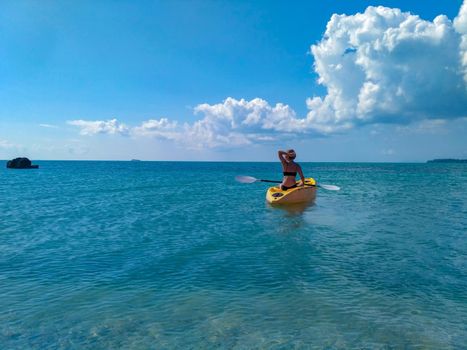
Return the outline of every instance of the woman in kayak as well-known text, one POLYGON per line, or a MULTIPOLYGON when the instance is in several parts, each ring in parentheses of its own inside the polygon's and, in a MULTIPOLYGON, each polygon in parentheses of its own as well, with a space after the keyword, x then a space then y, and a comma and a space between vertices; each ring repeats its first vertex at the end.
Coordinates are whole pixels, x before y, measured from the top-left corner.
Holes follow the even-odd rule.
POLYGON ((304 186, 305 180, 302 170, 299 164, 295 163, 294 160, 296 157, 296 152, 292 149, 285 151, 287 152, 279 150, 278 153, 279 158, 282 164, 284 178, 280 186, 281 190, 285 191, 291 188, 297 187, 295 179, 298 172, 301 180, 297 186, 304 186))

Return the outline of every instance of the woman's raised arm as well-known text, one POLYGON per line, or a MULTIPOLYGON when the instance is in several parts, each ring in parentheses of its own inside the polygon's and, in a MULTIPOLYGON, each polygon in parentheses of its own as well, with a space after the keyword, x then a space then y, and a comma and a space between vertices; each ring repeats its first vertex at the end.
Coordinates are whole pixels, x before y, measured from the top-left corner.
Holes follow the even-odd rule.
POLYGON ((280 160, 282 163, 286 163, 286 159, 283 157, 287 155, 287 152, 280 150, 278 152, 278 156, 280 160))

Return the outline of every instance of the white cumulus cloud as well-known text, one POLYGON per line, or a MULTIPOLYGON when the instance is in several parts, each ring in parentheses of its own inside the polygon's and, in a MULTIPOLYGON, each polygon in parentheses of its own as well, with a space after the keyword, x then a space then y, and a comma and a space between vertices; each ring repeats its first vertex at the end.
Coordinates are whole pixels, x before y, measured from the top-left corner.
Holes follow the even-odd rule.
POLYGON ((220 103, 212 105, 208 104, 200 104, 194 108, 194 114, 202 117, 190 123, 181 124, 176 121, 172 121, 167 118, 151 119, 143 122, 138 126, 128 127, 115 119, 108 121, 96 121, 74 120, 67 123, 81 128, 81 135, 91 135, 108 133, 113 134, 129 134, 135 137, 147 136, 175 141, 190 148, 209 148, 227 146, 238 146, 251 144, 257 142, 268 142, 273 141, 285 135, 290 136, 297 133, 305 133, 310 132, 306 125, 306 120, 297 118, 295 112, 287 105, 279 103, 272 107, 266 100, 258 98, 249 101, 242 99, 238 100, 230 97, 220 103))
POLYGON ((288 105, 281 103, 273 105, 260 98, 248 100, 229 97, 217 104, 200 104, 193 109, 198 119, 191 122, 182 123, 165 118, 146 120, 138 126, 130 127, 114 119, 105 121, 72 120, 67 123, 81 128, 81 135, 108 134, 127 134, 137 137, 147 136, 169 140, 191 148, 204 148, 241 146, 261 142, 270 142, 299 135, 323 135, 346 131, 362 125, 391 123, 405 126, 410 124, 422 132, 437 130, 448 120, 467 116, 467 0, 465 0, 457 17, 453 22, 442 14, 430 22, 416 15, 393 8, 369 6, 364 12, 351 15, 333 15, 328 23, 322 40, 311 47, 317 79, 327 90, 326 96, 307 99, 308 114, 301 117, 288 105))
MULTIPOLYGON (((130 134, 137 137, 146 136, 171 140, 188 147, 196 149, 203 148, 211 148, 227 146, 239 146, 251 144, 257 142, 268 142, 276 140, 285 135, 309 132, 304 125, 304 119, 298 119, 295 113, 289 106, 280 103, 272 106, 265 100, 258 98, 249 101, 242 99, 238 100, 230 97, 219 104, 200 104, 194 108, 194 114, 201 117, 191 123, 179 123, 166 118, 152 119, 142 122, 139 126, 128 128, 130 134)), ((89 124, 80 122, 80 126, 89 124)))
POLYGON ((110 119, 112 120, 102 121, 98 120, 96 121, 76 120, 68 121, 68 124, 79 127, 81 129, 80 134, 84 135, 107 134, 117 134, 124 135, 128 134, 129 129, 126 125, 118 122, 117 119, 110 119))
POLYGON ((358 125, 374 123, 397 123, 404 124, 423 119, 447 119, 465 116, 467 112, 467 86, 463 76, 467 62, 466 54, 462 52, 462 47, 466 45, 467 21, 467 2, 465 2, 454 25, 446 16, 440 15, 431 22, 412 14, 385 7, 368 7, 365 12, 352 15, 333 15, 328 23, 323 39, 310 48, 315 60, 315 70, 319 77, 318 81, 327 88, 327 95, 323 97, 315 97, 308 100, 309 113, 306 118, 311 128, 327 133, 348 129, 358 125))
POLYGON ((296 117, 295 112, 288 106, 280 103, 272 106, 265 100, 258 98, 253 99, 249 101, 242 99, 238 100, 230 97, 220 103, 212 105, 208 104, 199 104, 194 110, 196 115, 202 115, 203 117, 192 124, 184 124, 184 131, 185 137, 193 144, 210 147, 216 147, 224 145, 236 146, 245 145, 260 141, 272 141, 284 133, 297 132, 304 132, 300 128, 299 121, 296 117))
POLYGON ((178 129, 178 123, 175 121, 170 121, 166 118, 160 118, 159 120, 155 119, 151 119, 142 123, 140 127, 134 127, 131 132, 135 135, 151 136, 163 138, 177 140, 180 136, 180 132, 176 129, 178 129))
POLYGON ((464 1, 459 13, 458 17, 454 21, 454 26, 457 31, 462 35, 461 44, 460 59, 462 64, 463 70, 464 78, 467 84, 467 1, 464 1))
POLYGON ((288 106, 281 104, 274 106, 269 105, 266 101, 258 98, 247 101, 243 99, 237 100, 230 97, 220 103, 212 105, 208 104, 200 104, 194 108, 194 114, 202 117, 193 122, 181 124, 166 118, 146 120, 139 126, 132 128, 132 134, 138 136, 150 136, 158 138, 173 140, 190 148, 209 148, 227 146, 238 146, 250 144, 256 142, 265 142, 275 140, 278 136, 278 132, 301 132, 298 121, 293 110, 288 106))

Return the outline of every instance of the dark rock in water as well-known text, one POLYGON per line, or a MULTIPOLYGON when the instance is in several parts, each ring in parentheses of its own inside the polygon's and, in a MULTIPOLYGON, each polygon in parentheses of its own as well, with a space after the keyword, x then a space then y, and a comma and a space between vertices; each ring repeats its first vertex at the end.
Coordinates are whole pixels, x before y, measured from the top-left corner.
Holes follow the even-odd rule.
POLYGON ((27 158, 22 157, 20 158, 16 158, 7 162, 7 168, 18 169, 36 169, 40 166, 36 165, 32 165, 31 161, 27 158))

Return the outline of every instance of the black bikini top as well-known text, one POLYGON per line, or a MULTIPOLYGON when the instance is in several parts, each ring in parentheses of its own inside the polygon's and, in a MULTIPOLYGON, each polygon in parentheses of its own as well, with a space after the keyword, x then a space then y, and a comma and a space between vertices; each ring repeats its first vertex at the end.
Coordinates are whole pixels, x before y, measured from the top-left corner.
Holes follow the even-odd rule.
POLYGON ((285 167, 283 174, 285 176, 294 176, 294 178, 297 174, 297 172, 286 171, 287 169, 287 167, 288 163, 285 167))

